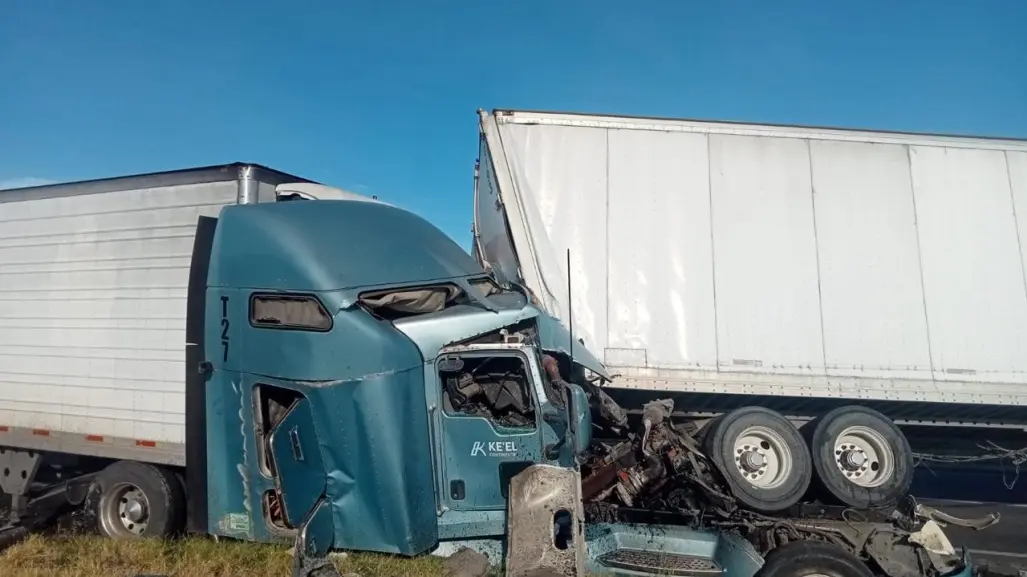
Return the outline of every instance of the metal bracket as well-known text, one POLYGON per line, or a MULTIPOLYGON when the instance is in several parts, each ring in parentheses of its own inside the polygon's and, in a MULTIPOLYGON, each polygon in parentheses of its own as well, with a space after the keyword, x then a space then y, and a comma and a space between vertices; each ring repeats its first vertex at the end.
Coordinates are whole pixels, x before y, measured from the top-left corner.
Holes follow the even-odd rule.
POLYGON ((36 451, 23 451, 0 446, 0 489, 5 493, 16 496, 27 495, 29 489, 42 462, 42 455, 36 451))
POLYGON ((509 487, 507 522, 506 576, 513 577, 547 574, 563 577, 576 577, 584 574, 586 548, 583 536, 583 514, 580 473, 574 469, 543 465, 532 465, 511 479, 509 487))

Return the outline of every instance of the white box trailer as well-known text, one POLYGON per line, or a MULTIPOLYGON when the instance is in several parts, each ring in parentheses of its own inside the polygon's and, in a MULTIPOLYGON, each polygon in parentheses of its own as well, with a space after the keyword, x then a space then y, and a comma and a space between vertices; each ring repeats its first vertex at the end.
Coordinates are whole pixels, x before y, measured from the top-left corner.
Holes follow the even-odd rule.
POLYGON ((239 163, 185 170, 0 191, 0 445, 48 451, 176 465, 185 465, 186 302, 192 254, 200 217, 216 217, 224 205, 297 199, 336 198, 347 193, 258 165, 239 163))
POLYGON ((713 413, 744 404, 759 404, 800 418, 853 402, 877 408, 900 423, 1022 428, 1027 424, 1027 278, 1023 243, 1027 241, 1027 141, 765 125, 499 110, 480 114, 481 147, 476 181, 475 249, 480 260, 508 278, 520 280, 559 318, 572 314, 575 331, 617 376, 612 387, 688 395, 687 407, 697 413, 713 413))

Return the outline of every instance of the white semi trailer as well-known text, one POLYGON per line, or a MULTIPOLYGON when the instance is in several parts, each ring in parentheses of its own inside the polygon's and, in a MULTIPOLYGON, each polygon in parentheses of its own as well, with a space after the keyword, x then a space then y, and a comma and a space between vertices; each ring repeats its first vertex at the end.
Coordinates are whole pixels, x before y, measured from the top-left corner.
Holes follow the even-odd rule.
POLYGON ((655 396, 674 396, 683 417, 704 418, 744 405, 760 405, 805 422, 814 463, 837 469, 866 492, 882 491, 901 470, 910 445, 922 452, 973 455, 984 440, 1023 443, 1027 411, 1027 141, 750 124, 500 110, 480 113, 480 151, 475 182, 475 254, 500 276, 524 284, 553 315, 573 322, 575 333, 616 375, 609 394, 630 407, 655 396), (880 469, 853 474, 852 458, 880 469))
POLYGON ((216 217, 224 206, 297 200, 350 198, 352 194, 258 165, 240 163, 2 191, 0 206, 0 445, 106 458, 129 459, 174 466, 184 466, 186 432, 184 390, 181 381, 185 371, 186 293, 199 217, 216 217))

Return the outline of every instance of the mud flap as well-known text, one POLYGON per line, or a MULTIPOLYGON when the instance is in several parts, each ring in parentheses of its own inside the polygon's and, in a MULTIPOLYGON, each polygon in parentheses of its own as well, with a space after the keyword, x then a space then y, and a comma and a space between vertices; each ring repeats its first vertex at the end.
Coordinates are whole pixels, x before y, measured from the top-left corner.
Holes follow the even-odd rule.
POLYGON ((577 470, 545 465, 532 465, 512 478, 510 485, 507 518, 507 543, 506 576, 511 577, 525 577, 532 574, 547 574, 569 577, 584 575, 586 547, 582 531, 583 517, 580 474, 577 470))
POLYGON ((269 443, 275 470, 275 482, 281 498, 285 520, 291 527, 300 527, 324 493, 326 485, 326 473, 308 399, 301 397, 294 402, 284 417, 269 435, 269 443))

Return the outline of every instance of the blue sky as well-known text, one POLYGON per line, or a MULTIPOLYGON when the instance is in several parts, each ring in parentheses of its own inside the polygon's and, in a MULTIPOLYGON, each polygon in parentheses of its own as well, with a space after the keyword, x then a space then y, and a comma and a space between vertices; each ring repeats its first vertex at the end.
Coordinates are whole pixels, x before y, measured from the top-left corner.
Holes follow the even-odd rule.
POLYGON ((1027 137, 1027 0, 827 0, 626 2, 570 0, 293 1, 108 0, 96 1, 8 0, 0 20, 0 183, 73 180, 247 160, 380 197, 417 211, 468 246, 477 108, 527 108, 1027 137))

